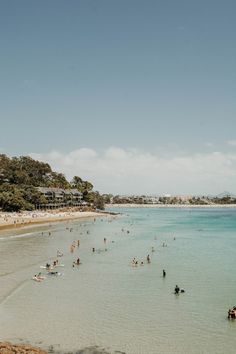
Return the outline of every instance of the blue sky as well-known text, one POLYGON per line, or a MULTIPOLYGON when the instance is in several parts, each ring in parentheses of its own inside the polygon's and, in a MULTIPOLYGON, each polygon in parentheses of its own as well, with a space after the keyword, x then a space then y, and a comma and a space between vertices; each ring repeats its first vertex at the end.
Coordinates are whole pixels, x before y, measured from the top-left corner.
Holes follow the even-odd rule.
MULTIPOLYGON (((233 189, 236 170, 234 155, 236 151, 236 23, 235 19, 236 5, 235 0, 198 0, 142 0, 65 0, 35 1, 1 0, 0 5, 0 147, 0 151, 11 155, 36 154, 41 159, 49 159, 52 165, 69 175, 77 173, 89 179, 93 178, 98 189, 121 192, 140 191, 143 179, 148 179, 150 175, 145 175, 138 184, 134 185, 125 178, 113 185, 110 181, 122 166, 118 165, 113 170, 106 156, 115 151, 124 152, 123 159, 130 155, 130 151, 140 158, 147 154, 167 163, 173 158, 183 157, 191 161, 198 155, 215 160, 216 153, 222 154, 230 168, 227 179, 222 182, 222 176, 216 176, 214 188, 210 182, 215 166, 214 161, 211 174, 203 170, 205 177, 197 189, 193 184, 186 188, 184 182, 176 185, 176 193, 203 192, 215 192, 219 189, 233 189), (98 179, 95 169, 92 173, 87 157, 87 151, 94 151, 100 167, 103 161, 105 171, 98 179), (78 163, 77 151, 85 152, 84 165, 80 162, 75 172, 71 170, 78 163), (69 169, 64 161, 69 156, 77 156, 69 169), (57 153, 64 157, 63 164, 51 158, 57 153)), ((158 185, 157 191, 171 191, 164 178, 158 185)), ((141 173, 133 163, 134 158, 130 158, 129 164, 141 177, 141 173)), ((153 180, 153 186, 148 192, 155 193, 156 184, 153 180)), ((201 161, 198 170, 205 164, 201 161)))

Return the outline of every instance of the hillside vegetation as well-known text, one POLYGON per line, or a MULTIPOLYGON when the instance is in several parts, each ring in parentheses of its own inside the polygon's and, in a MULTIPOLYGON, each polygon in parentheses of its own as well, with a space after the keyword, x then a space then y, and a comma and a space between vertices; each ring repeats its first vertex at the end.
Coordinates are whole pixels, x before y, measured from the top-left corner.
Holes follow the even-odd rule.
POLYGON ((82 180, 79 176, 75 176, 70 183, 63 174, 53 171, 48 163, 41 162, 33 159, 27 156, 15 157, 11 158, 1 153, 0 158, 0 209, 4 211, 34 210, 35 205, 48 203, 43 195, 38 191, 36 187, 49 187, 67 189, 73 188, 79 190, 83 195, 83 200, 94 204, 94 206, 103 210, 104 204, 102 196, 97 192, 93 191, 93 187, 92 183, 82 180))

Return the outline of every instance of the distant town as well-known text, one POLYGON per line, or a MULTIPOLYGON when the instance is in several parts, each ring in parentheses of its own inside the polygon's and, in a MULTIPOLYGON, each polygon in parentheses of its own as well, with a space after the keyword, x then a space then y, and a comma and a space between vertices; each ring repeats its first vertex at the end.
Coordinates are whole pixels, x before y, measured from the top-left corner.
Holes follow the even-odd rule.
POLYGON ((110 195, 103 195, 105 202, 111 204, 135 204, 139 205, 143 204, 150 205, 206 205, 213 205, 218 204, 222 205, 229 204, 236 204, 236 196, 235 196, 228 192, 224 192, 216 196, 195 196, 187 195, 189 196, 177 195, 173 196, 169 194, 158 196, 134 195, 130 196, 124 195, 118 195, 114 196, 110 195))

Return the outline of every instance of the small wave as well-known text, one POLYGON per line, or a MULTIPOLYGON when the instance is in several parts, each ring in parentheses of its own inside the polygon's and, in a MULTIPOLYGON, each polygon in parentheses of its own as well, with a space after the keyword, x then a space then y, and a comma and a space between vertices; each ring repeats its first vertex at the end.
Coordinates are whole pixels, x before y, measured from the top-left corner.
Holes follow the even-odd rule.
POLYGON ((0 304, 3 304, 7 302, 9 298, 23 287, 23 286, 30 280, 26 279, 22 281, 9 291, 3 298, 0 302, 0 304))
POLYGON ((28 237, 37 233, 31 232, 29 233, 22 234, 9 236, 0 237, 0 241, 8 240, 10 239, 14 239, 28 237))

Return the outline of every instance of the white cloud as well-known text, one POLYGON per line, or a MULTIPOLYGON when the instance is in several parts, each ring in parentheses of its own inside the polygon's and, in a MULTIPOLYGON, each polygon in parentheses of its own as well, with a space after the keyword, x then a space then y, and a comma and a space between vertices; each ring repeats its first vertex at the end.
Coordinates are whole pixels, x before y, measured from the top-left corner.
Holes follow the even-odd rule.
POLYGON ((214 144, 210 142, 205 143, 205 147, 206 146, 211 148, 214 147, 214 144))
POLYGON ((57 171, 63 172, 70 180, 74 175, 78 175, 92 182, 97 190, 103 192, 107 192, 125 194, 157 194, 161 193, 182 194, 200 194, 213 193, 217 194, 224 190, 228 190, 235 193, 236 191, 236 154, 218 152, 189 154, 175 155, 164 155, 141 151, 134 149, 124 149, 116 147, 111 147, 101 152, 88 148, 83 148, 66 153, 55 151, 44 154, 38 154, 32 153, 31 156, 39 160, 47 162, 57 171))
POLYGON ((236 140, 230 140, 226 143, 231 146, 236 146, 236 140))

